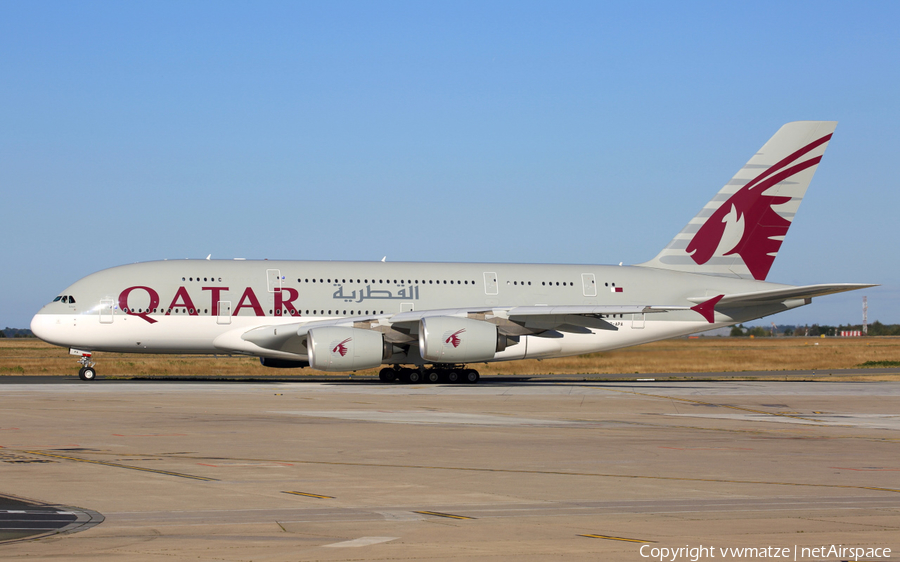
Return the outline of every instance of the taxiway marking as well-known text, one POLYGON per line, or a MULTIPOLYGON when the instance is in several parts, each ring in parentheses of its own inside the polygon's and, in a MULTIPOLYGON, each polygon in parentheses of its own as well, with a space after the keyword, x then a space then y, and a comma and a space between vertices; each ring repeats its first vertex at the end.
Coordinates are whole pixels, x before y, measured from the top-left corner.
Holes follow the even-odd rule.
POLYGON ((448 518, 463 520, 472 520, 477 518, 471 517, 451 514, 439 512, 427 511, 414 511, 414 513, 425 515, 429 515, 434 516, 448 518))
POLYGON ((333 496, 322 495, 302 492, 296 491, 283 491, 282 493, 295 495, 323 499, 334 499, 333 496))
POLYGON ((324 545, 321 546, 326 547, 341 548, 348 547, 362 547, 392 541, 397 539, 397 537, 361 537, 361 538, 324 545))
POLYGON ((577 536, 592 538, 596 538, 600 539, 622 541, 640 543, 655 543, 656 541, 645 540, 628 538, 608 536, 603 535, 589 534, 581 534, 577 536))

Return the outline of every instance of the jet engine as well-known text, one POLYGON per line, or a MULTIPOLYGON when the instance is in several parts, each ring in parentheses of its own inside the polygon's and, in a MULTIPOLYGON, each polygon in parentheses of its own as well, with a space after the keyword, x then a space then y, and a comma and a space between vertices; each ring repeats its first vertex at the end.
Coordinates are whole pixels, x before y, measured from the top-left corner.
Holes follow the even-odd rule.
POLYGON ((383 360, 391 358, 392 346, 385 342, 381 332, 345 327, 323 327, 310 329, 307 338, 308 355, 310 366, 314 369, 324 371, 350 371, 378 367, 383 360))
POLYGON ((445 316, 434 316, 421 319, 419 329, 419 347, 421 358, 438 363, 457 363, 478 362, 493 359, 496 352, 505 349, 507 341, 506 336, 499 335, 496 325, 478 320, 445 316))

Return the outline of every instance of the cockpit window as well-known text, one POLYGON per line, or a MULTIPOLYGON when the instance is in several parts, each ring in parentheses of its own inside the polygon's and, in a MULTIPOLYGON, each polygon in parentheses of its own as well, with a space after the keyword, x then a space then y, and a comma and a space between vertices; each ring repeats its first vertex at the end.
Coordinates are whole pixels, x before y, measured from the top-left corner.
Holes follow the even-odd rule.
POLYGON ((76 302, 74 296, 69 296, 69 304, 74 304, 76 302))
POLYGON ((68 303, 68 296, 63 296, 62 298, 62 302, 64 303, 68 303))
POLYGON ((61 300, 62 298, 62 296, 58 296, 51 302, 57 302, 61 300))

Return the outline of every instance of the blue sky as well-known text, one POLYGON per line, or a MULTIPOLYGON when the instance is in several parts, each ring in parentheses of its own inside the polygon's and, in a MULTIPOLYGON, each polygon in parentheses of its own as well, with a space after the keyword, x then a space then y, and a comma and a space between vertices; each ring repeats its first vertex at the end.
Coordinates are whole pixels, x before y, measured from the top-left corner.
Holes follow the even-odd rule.
POLYGON ((841 122, 768 278, 783 283, 874 282, 881 288, 818 299, 812 305, 771 318, 778 323, 858 323, 862 293, 869 296, 870 321, 900 322, 900 277, 897 218, 900 199, 893 169, 900 150, 900 77, 899 2, 606 3, 453 2, 108 2, 7 2, 0 4, 0 214, 6 241, 0 248, 0 326, 25 327, 38 309, 76 279, 105 267, 139 261, 186 257, 300 259, 591 263, 638 263, 652 258, 784 122, 808 118, 841 122))

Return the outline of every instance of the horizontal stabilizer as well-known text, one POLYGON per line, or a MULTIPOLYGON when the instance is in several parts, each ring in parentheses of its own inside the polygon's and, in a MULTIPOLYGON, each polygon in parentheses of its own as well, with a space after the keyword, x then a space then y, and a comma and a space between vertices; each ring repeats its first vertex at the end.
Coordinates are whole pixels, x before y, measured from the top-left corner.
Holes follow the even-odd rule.
MULTIPOLYGON (((855 284, 845 283, 843 284, 821 284, 791 287, 754 292, 725 295, 717 302, 716 307, 721 308, 741 306, 750 306, 781 302, 796 299, 807 299, 832 294, 878 286, 874 284, 855 284)), ((687 299, 693 302, 701 303, 710 299, 706 296, 687 299)))

